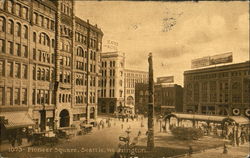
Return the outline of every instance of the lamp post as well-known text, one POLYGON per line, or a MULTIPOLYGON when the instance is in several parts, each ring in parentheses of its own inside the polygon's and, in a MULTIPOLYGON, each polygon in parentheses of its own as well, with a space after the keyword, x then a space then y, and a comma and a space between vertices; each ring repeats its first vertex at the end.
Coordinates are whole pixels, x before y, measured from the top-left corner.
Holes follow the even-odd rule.
POLYGON ((148 151, 152 151, 154 147, 154 87, 153 72, 153 68, 152 53, 149 53, 148 61, 149 63, 149 94, 148 111, 148 134, 147 145, 147 149, 148 151))

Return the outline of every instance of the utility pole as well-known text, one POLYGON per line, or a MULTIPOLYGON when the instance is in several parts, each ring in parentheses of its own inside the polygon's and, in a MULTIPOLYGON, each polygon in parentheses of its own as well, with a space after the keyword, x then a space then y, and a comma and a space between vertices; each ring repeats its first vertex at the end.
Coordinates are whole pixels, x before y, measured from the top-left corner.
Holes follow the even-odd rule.
POLYGON ((152 151, 154 147, 154 87, 153 70, 153 66, 152 53, 149 53, 148 61, 149 65, 149 88, 148 86, 149 94, 148 111, 148 132, 147 149, 148 151, 152 151))

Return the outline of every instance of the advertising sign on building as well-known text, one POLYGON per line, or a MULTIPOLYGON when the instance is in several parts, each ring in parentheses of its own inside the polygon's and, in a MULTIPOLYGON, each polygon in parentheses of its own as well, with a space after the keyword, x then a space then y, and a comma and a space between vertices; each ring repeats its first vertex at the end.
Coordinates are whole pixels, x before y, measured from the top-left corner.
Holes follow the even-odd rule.
POLYGON ((191 63, 191 68, 197 68, 202 67, 209 66, 210 61, 209 63, 210 57, 208 56, 206 57, 200 58, 192 60, 191 63))
POLYGON ((210 57, 210 65, 214 65, 224 63, 228 63, 233 61, 232 52, 228 52, 230 53, 227 53, 216 55, 210 57))
POLYGON ((166 76, 164 77, 158 77, 157 79, 157 83, 173 83, 174 81, 174 76, 166 76))
POLYGON ((195 59, 191 61, 191 67, 192 69, 195 68, 203 67, 213 65, 219 64, 232 62, 233 61, 232 52, 228 52, 230 53, 225 53, 212 56, 209 56, 201 58, 195 59))

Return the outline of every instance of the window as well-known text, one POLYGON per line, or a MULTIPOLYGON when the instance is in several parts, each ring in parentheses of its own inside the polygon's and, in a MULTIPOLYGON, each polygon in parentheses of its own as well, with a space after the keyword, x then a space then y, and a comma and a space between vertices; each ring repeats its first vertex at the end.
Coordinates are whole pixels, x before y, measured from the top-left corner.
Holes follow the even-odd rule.
POLYGON ((5 41, 2 39, 0 39, 0 49, 1 53, 5 53, 5 41))
POLYGON ((35 105, 36 104, 35 99, 36 95, 36 91, 37 90, 33 89, 32 94, 32 104, 35 105))
POLYGON ((33 23, 36 24, 37 24, 38 15, 39 14, 35 13, 33 15, 33 23))
POLYGON ((7 65, 6 73, 7 77, 13 77, 13 63, 12 62, 8 62, 7 65))
POLYGON ((0 1, 0 9, 4 9, 5 3, 5 1, 0 1))
POLYGON ((40 104, 40 100, 41 102, 40 98, 41 90, 37 90, 37 99, 36 97, 37 101, 37 104, 40 104))
POLYGON ((9 41, 7 47, 7 48, 9 52, 8 53, 13 55, 13 49, 14 45, 13 47, 13 42, 9 41))
POLYGON ((27 105, 27 90, 28 89, 24 88, 22 90, 22 104, 27 105))
POLYGON ((3 98, 4 92, 4 87, 0 87, 0 106, 3 105, 4 105, 4 96, 3 98))
POLYGON ((45 104, 49 104, 49 91, 47 90, 45 90, 45 104))
POLYGON ((4 61, 1 60, 0 63, 0 76, 4 76, 4 61))
POLYGON ((28 27, 26 26, 24 26, 23 37, 26 39, 28 39, 28 27))
POLYGON ((50 70, 48 68, 46 71, 46 80, 49 81, 50 81, 50 70))
POLYGON ((33 80, 36 80, 36 69, 34 65, 33 68, 32 72, 34 72, 32 74, 33 80))
POLYGON ((43 26, 44 21, 44 17, 40 15, 39 18, 38 22, 39 20, 39 26, 43 26))
POLYGON ((51 21, 51 25, 49 26, 51 26, 51 30, 54 30, 55 26, 55 25, 54 21, 51 21))
POLYGON ((33 60, 36 60, 36 50, 37 49, 33 48, 33 60))
POLYGON ((16 32, 16 36, 20 37, 21 35, 21 25, 22 24, 18 23, 17 22, 15 30, 16 32))
POLYGON ((8 12, 13 13, 13 4, 12 0, 9 0, 8 3, 8 12))
POLYGON ((16 15, 20 17, 21 17, 21 5, 20 4, 16 4, 16 9, 15 7, 16 13, 16 15))
POLYGON ((26 59, 28 56, 28 46, 23 45, 23 55, 26 59))
POLYGON ((6 91, 6 105, 13 105, 13 94, 12 90, 14 90, 12 88, 8 87, 6 91))
POLYGON ((16 54, 17 56, 21 56, 21 45, 17 43, 16 44, 16 54))
POLYGON ((11 20, 9 20, 8 23, 8 29, 7 33, 12 34, 13 34, 14 26, 14 22, 11 20))
POLYGON ((25 19, 28 19, 28 8, 24 7, 23 6, 23 10, 21 11, 23 11, 23 15, 21 16, 25 19))
POLYGON ((0 17, 0 28, 1 32, 5 32, 5 29, 6 21, 4 17, 0 17))
POLYGON ((18 105, 20 104, 20 88, 15 88, 14 95, 14 103, 18 105))
POLYGON ((21 64, 17 63, 15 65, 15 76, 16 78, 20 78, 20 65, 21 64))
POLYGON ((41 70, 42 69, 38 68, 37 73, 37 79, 40 80, 41 80, 41 70))
POLYGON ((28 72, 28 68, 26 64, 25 66, 23 63, 22 72, 22 78, 27 79, 28 72))

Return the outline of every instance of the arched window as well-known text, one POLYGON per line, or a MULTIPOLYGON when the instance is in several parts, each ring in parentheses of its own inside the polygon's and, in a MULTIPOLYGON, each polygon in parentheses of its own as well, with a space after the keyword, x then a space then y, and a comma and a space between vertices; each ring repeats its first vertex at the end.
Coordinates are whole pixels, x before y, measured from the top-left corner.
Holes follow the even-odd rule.
POLYGON ((23 37, 26 39, 28 39, 28 28, 25 24, 23 32, 23 37))
POLYGON ((13 2, 14 1, 10 0, 8 2, 8 12, 13 13, 13 2))
POLYGON ((8 32, 9 34, 13 34, 14 28, 14 22, 11 20, 9 20, 8 23, 8 32))
POLYGON ((5 32, 6 22, 5 18, 4 17, 0 17, 0 26, 1 32, 5 32))
POLYGON ((18 23, 17 22, 15 30, 16 32, 16 36, 20 37, 21 35, 21 25, 22 24, 18 23))

